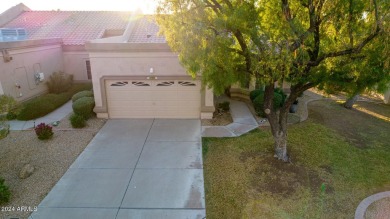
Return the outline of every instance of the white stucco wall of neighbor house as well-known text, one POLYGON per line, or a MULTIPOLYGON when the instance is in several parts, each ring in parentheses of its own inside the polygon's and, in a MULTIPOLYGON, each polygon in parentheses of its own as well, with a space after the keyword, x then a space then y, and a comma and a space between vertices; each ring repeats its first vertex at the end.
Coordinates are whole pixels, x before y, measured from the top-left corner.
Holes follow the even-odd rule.
POLYGON ((77 82, 84 82, 91 81, 91 80, 88 76, 87 72, 86 61, 90 59, 89 58, 88 52, 84 51, 65 51, 63 53, 64 71, 65 73, 73 75, 73 80, 77 82))
POLYGON ((61 46, 62 40, 58 39, 48 39, 46 40, 34 40, 10 42, 0 42, 0 52, 0 81, 4 94, 13 96, 17 101, 23 101, 48 91, 45 83, 53 72, 59 71, 63 71, 62 47, 61 46), (36 73, 44 73, 44 81, 36 80, 36 73))

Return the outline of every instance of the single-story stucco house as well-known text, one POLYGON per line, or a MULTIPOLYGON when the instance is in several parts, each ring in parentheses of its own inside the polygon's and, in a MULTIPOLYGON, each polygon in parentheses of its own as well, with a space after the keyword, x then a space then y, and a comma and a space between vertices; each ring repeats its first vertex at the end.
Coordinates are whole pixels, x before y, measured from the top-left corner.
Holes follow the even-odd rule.
MULTIPOLYGON (((142 15, 131 12, 85 11, 33 11, 24 5, 19 4, 0 14, 0 94, 11 95, 19 101, 23 101, 46 92, 47 88, 44 83, 53 72, 61 71, 72 75, 75 82, 92 82, 96 106, 94 110, 99 118, 211 118, 215 110, 212 90, 202 86, 200 75, 193 79, 179 63, 178 54, 172 52, 164 37, 157 34, 159 29, 152 16, 142 15)), ((242 87, 232 87, 233 94, 239 97, 242 92, 242 87)), ((385 95, 385 102, 390 102, 390 89, 385 95)), ((255 82, 248 83, 248 89, 255 88, 255 82)))
POLYGON ((200 76, 193 79, 179 63, 178 55, 172 52, 164 37, 157 35, 159 29, 152 17, 129 12, 85 11, 33 11, 24 5, 20 4, 11 8, 0 15, 0 51, 0 94, 6 94, 11 95, 20 101, 25 100, 46 92, 45 80, 54 72, 61 71, 72 75, 75 82, 92 81, 96 105, 95 110, 99 118, 211 118, 215 109, 212 90, 202 87, 200 76))

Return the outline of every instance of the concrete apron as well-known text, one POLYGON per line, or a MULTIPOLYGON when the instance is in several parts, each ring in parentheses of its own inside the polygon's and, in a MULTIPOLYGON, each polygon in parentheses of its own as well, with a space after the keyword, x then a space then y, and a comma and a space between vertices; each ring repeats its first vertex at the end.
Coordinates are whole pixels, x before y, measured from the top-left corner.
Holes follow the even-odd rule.
POLYGON ((201 138, 201 128, 199 120, 137 119, 123 119, 119 120, 109 120, 37 208, 39 209, 30 216, 34 219, 49 218, 65 219, 104 218, 133 218, 200 219, 205 217, 205 203, 201 138))

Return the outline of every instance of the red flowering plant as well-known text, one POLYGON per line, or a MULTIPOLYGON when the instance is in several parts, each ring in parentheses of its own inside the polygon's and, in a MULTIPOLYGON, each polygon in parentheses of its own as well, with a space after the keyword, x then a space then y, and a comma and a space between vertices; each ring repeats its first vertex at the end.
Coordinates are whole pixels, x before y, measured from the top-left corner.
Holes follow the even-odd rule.
POLYGON ((54 134, 51 126, 44 123, 40 123, 39 125, 35 127, 35 131, 38 137, 38 139, 43 140, 50 139, 53 135, 54 134))

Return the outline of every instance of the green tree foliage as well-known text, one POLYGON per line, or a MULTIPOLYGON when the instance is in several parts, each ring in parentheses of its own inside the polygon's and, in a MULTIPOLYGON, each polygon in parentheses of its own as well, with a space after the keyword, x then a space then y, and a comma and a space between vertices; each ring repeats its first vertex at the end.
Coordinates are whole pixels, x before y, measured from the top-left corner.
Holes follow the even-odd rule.
POLYGON ((200 73, 202 77, 203 84, 214 89, 214 93, 221 94, 225 88, 237 82, 245 83, 252 77, 256 77, 265 86, 264 97, 264 110, 271 125, 271 130, 275 140, 275 156, 284 161, 288 161, 287 146, 287 116, 290 106, 303 91, 319 85, 342 81, 347 77, 350 71, 341 71, 339 63, 344 60, 346 64, 351 62, 351 56, 356 56, 377 37, 384 33, 383 26, 388 24, 384 19, 390 5, 389 1, 381 0, 336 0, 332 1, 320 0, 281 0, 277 1, 261 0, 161 0, 158 12, 157 20, 164 35, 172 49, 177 52, 182 63, 194 78, 200 73), (291 84, 291 90, 282 107, 278 108, 273 107, 274 89, 274 82, 288 80, 291 84), (329 76, 337 70, 335 77, 329 76))

